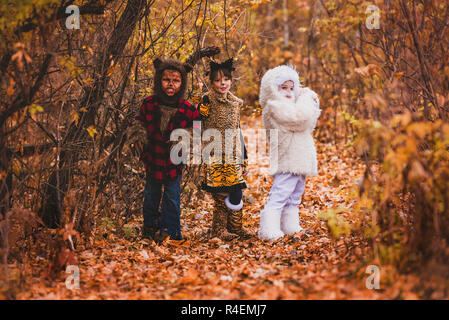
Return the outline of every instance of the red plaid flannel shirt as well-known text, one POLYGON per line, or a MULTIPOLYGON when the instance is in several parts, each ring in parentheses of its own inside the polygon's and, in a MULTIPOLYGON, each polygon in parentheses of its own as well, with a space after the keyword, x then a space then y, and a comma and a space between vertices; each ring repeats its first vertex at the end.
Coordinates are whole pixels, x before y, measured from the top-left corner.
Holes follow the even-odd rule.
POLYGON ((146 128, 147 134, 147 144, 140 158, 144 163, 145 168, 152 178, 160 182, 174 179, 182 173, 183 164, 175 165, 170 161, 170 151, 169 138, 172 131, 179 128, 186 128, 191 126, 193 121, 199 117, 199 111, 186 100, 180 100, 178 110, 170 119, 165 132, 160 132, 160 125, 161 115, 159 105, 153 95, 145 98, 136 119, 146 128))

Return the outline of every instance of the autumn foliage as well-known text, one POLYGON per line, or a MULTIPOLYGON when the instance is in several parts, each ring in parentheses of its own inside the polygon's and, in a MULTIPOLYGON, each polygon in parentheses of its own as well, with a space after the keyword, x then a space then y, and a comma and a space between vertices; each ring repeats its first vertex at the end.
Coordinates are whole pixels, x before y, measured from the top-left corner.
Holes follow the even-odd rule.
MULTIPOLYGON (((167 1, 139 0, 67 1, 43 0, 0 2, 0 236, 0 297, 11 298, 175 298, 443 298, 448 297, 447 273, 449 261, 449 44, 447 30, 449 6, 446 2, 409 0, 372 1, 379 11, 378 27, 369 24, 377 19, 364 1, 314 0, 287 0, 167 1), (307 233, 266 245, 263 241, 227 244, 204 239, 210 219, 210 198, 198 189, 198 166, 186 167, 182 189, 182 225, 190 240, 184 248, 168 243, 160 246, 139 240, 144 171, 130 145, 127 130, 143 97, 151 93, 153 73, 152 60, 157 56, 174 57, 183 61, 198 49, 208 46, 221 47, 220 59, 235 57, 237 67, 233 91, 245 100, 242 128, 260 128, 259 84, 266 69, 285 63, 295 64, 303 82, 319 94, 322 111, 315 133, 319 154, 319 176, 308 181, 300 210, 307 233), (85 269, 84 294, 69 293, 60 280, 66 266, 74 263, 85 269), (365 290, 364 271, 368 264, 384 266, 382 280, 383 291, 365 290), (67 30, 65 8, 70 4, 80 6, 80 30, 67 30), (119 263, 125 271, 119 274, 119 263)), ((257 229, 260 209, 264 206, 271 181, 264 166, 249 167, 246 226, 257 229)), ((207 59, 200 60, 188 80, 188 98, 195 102, 207 88, 207 59)))

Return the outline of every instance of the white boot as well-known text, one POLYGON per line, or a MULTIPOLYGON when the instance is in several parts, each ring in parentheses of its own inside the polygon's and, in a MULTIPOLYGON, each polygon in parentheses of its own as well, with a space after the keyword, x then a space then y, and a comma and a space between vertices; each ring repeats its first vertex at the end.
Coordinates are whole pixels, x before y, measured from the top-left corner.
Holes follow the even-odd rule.
POLYGON ((285 207, 282 212, 281 219, 281 230, 286 234, 292 234, 298 232, 300 232, 304 229, 300 226, 299 217, 299 212, 298 207, 294 206, 289 206, 291 207, 285 207))
POLYGON ((266 240, 275 240, 285 235, 281 230, 280 226, 281 224, 281 212, 277 211, 268 211, 264 209, 260 213, 260 228, 258 234, 261 239, 266 240))

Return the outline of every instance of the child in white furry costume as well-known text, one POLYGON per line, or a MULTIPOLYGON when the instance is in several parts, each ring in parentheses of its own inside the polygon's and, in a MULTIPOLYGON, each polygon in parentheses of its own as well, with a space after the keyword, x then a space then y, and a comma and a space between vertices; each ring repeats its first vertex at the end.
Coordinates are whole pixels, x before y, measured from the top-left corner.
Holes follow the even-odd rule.
POLYGON ((267 71, 262 79, 259 98, 263 111, 263 121, 265 129, 277 129, 278 139, 275 146, 270 141, 270 173, 274 178, 273 184, 269 194, 267 203, 261 212, 260 221, 259 237, 266 240, 275 240, 286 234, 291 234, 302 230, 299 220, 299 206, 304 190, 306 177, 317 175, 317 159, 315 146, 312 134, 321 111, 319 107, 319 100, 315 92, 306 87, 301 87, 298 73, 290 66, 282 65, 267 71), (277 154, 272 150, 277 147, 277 154))

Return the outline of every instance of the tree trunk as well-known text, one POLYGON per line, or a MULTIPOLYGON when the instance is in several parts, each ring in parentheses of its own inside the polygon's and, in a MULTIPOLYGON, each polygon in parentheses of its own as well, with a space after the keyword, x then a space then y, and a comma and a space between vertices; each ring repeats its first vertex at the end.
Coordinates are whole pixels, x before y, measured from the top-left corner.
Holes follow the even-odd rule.
POLYGON ((82 142, 88 139, 86 128, 94 124, 94 120, 100 106, 104 98, 105 90, 109 82, 109 78, 107 74, 112 61, 116 62, 123 51, 134 30, 137 23, 142 17, 146 2, 145 0, 129 0, 124 11, 111 36, 108 41, 104 53, 99 57, 94 71, 94 75, 96 80, 91 90, 88 90, 79 101, 81 101, 79 106, 87 108, 87 110, 80 119, 78 125, 72 123, 61 145, 61 150, 59 165, 56 166, 49 179, 47 185, 39 214, 48 227, 56 227, 60 224, 62 212, 61 211, 63 199, 72 176, 70 169, 71 165, 78 161, 82 149, 77 145, 84 145, 82 142))
POLYGON ((6 138, 3 133, 3 128, 0 128, 0 218, 6 214, 10 209, 11 190, 12 184, 12 177, 11 172, 9 167, 10 161, 10 156, 7 151, 6 144, 6 138))

